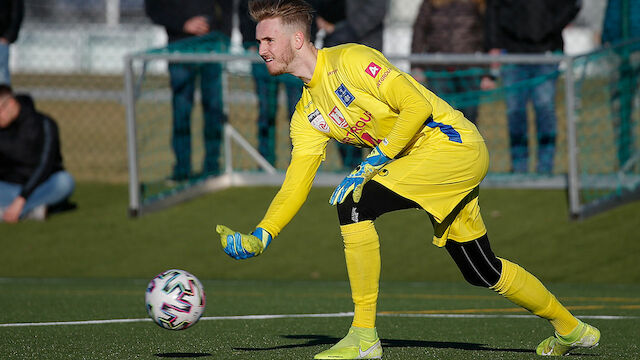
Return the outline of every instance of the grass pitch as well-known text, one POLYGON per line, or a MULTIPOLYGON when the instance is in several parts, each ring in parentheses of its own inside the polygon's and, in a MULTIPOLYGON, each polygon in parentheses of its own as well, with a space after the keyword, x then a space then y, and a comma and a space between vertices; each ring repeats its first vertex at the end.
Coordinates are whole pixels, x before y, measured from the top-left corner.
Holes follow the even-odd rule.
MULTIPOLYGON (((348 284, 344 282, 304 281, 261 281, 207 280, 203 281, 208 301, 203 320, 190 329, 174 332, 160 328, 147 319, 144 306, 145 280, 108 279, 5 279, 0 282, 4 288, 12 288, 14 296, 1 298, 0 305, 13 311, 4 314, 0 326, 0 346, 6 359, 146 359, 169 358, 244 359, 309 359, 339 340, 349 327, 351 315, 339 313, 352 311, 348 284), (245 315, 280 315, 274 318, 252 318, 245 315), (313 317, 291 317, 302 314, 317 314, 313 317)), ((387 359, 537 359, 534 350, 539 342, 553 332, 547 321, 530 316, 489 290, 448 283, 382 282, 380 296, 378 328, 387 359)), ((635 338, 640 317, 640 286, 590 285, 553 285, 552 289, 572 311, 600 329, 603 335, 601 345, 594 349, 576 351, 572 358, 632 359, 640 354, 635 338)))
MULTIPOLYGON (((127 219, 127 186, 80 183, 72 199, 79 204, 76 211, 55 215, 45 222, 25 222, 15 225, 0 224, 4 258, 0 265, 0 285, 4 289, 0 301, 0 359, 146 359, 171 358, 240 359, 309 359, 343 337, 350 323, 350 312, 352 307, 335 209, 327 204, 331 188, 314 188, 302 209, 263 255, 243 261, 232 260, 223 253, 213 229, 217 222, 247 232, 260 220, 277 188, 233 188, 136 219, 127 219), (193 328, 178 332, 164 330, 145 319, 144 292, 148 281, 160 271, 181 267, 202 279, 208 297, 205 318, 193 328), (254 319, 246 315, 282 315, 276 318, 254 319), (330 314, 322 317, 290 317, 297 314, 330 314)), ((495 254, 515 261, 539 277, 572 312, 601 329, 603 336, 600 347, 576 352, 571 358, 638 359, 640 354, 636 340, 640 314, 640 269, 637 265, 640 202, 631 203, 580 222, 568 222, 564 191, 480 190, 483 214, 495 254)), ((382 274, 378 327, 387 359, 536 359, 535 346, 553 330, 545 321, 533 317, 492 292, 467 285, 444 250, 430 245, 432 229, 424 212, 408 210, 382 216, 376 223, 381 238, 382 274)))

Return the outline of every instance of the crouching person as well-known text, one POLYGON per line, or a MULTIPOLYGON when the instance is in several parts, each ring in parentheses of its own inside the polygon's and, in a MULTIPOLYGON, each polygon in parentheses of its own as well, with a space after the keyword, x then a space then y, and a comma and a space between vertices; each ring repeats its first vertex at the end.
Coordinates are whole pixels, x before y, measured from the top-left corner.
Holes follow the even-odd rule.
POLYGON ((27 218, 45 220, 47 209, 67 202, 75 187, 73 178, 63 167, 58 130, 57 126, 53 119, 37 111, 30 96, 26 95, 15 95, 8 85, 0 85, 0 222, 14 223, 27 218))

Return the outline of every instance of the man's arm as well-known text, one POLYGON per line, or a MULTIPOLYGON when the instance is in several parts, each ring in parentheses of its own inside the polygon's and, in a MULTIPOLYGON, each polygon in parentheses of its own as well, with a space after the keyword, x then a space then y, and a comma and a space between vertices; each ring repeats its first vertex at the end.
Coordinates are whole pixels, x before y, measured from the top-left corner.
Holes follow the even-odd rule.
POLYGON ((280 190, 273 199, 265 216, 252 234, 248 235, 234 231, 222 225, 217 225, 216 230, 220 237, 223 250, 230 256, 238 260, 245 259, 259 255, 265 250, 272 240, 293 217, 298 211, 306 199, 310 190, 316 172, 322 159, 322 155, 304 155, 302 156, 293 156, 283 184, 280 190))
POLYGON ((163 26, 172 33, 179 33, 184 31, 183 29, 186 19, 178 16, 172 11, 176 6, 180 6, 179 3, 171 0, 144 0, 145 8, 145 12, 155 24, 163 26))
POLYGON ((336 24, 336 32, 340 31, 340 27, 346 25, 342 23, 348 24, 348 27, 356 33, 358 38, 361 38, 383 24, 385 16, 387 12, 388 4, 389 0, 371 0, 369 1, 359 1, 359 6, 350 6, 347 3, 347 17, 345 21, 336 24))
POLYGON ((11 6, 10 23, 4 33, 0 34, 0 39, 6 40, 6 43, 13 43, 17 39, 24 13, 24 4, 23 0, 11 0, 11 6))
MULTIPOLYGON (((419 54, 426 53, 428 41, 426 34, 429 28, 431 20, 430 18, 431 14, 431 3, 428 1, 423 1, 419 9, 418 14, 414 23, 411 48, 411 52, 414 54, 419 54)), ((414 78, 419 82, 423 83, 427 80, 424 74, 424 64, 412 64, 412 70, 411 72, 414 78)))
POLYGON ((499 7, 498 0, 487 0, 485 15, 484 31, 485 41, 485 51, 489 52, 493 49, 498 49, 502 47, 500 40, 499 30, 498 15, 499 7))
POLYGON ((35 188, 47 179, 57 162, 57 154, 59 154, 59 138, 57 126, 55 124, 52 120, 42 115, 42 149, 37 167, 24 185, 20 194, 23 198, 27 199, 31 195, 35 188))
POLYGON ((402 151, 409 142, 421 128, 432 113, 433 107, 429 102, 411 82, 403 75, 391 79, 381 91, 382 98, 390 107, 399 111, 398 118, 383 142, 378 146, 383 153, 390 158, 393 158, 402 151))
POLYGON ((310 190, 317 171, 322 161, 322 155, 294 155, 288 168, 286 174, 285 179, 281 188, 272 201, 263 219, 257 226, 266 229, 274 238, 287 225, 305 202, 310 190))

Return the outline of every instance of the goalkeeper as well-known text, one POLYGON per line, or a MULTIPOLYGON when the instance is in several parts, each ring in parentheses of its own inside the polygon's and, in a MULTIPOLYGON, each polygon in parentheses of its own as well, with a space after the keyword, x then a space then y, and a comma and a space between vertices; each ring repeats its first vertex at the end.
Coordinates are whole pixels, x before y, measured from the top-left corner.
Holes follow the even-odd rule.
POLYGON ((393 65, 379 52, 363 45, 349 44, 317 50, 309 40, 312 8, 302 0, 257 0, 250 3, 250 14, 256 20, 259 51, 271 75, 290 73, 304 81, 303 93, 291 121, 292 158, 283 184, 256 230, 250 235, 240 234, 221 225, 217 227, 225 252, 238 260, 260 255, 301 207, 309 192, 316 172, 325 155, 327 143, 331 139, 356 146, 371 148, 371 153, 334 191, 329 202, 337 207, 354 307, 353 323, 345 337, 330 349, 316 355, 315 359, 345 359, 382 358, 382 348, 375 326, 380 270, 379 240, 373 221, 382 214, 399 209, 418 208, 426 210, 434 227, 433 244, 446 249, 469 284, 492 289, 516 304, 549 321, 555 330, 555 334, 541 342, 537 349, 538 355, 563 355, 577 347, 591 347, 598 344, 600 334, 597 329, 576 319, 535 277, 516 264, 495 256, 490 246, 478 203, 478 187, 487 172, 489 161, 486 145, 476 127, 459 112, 393 65))

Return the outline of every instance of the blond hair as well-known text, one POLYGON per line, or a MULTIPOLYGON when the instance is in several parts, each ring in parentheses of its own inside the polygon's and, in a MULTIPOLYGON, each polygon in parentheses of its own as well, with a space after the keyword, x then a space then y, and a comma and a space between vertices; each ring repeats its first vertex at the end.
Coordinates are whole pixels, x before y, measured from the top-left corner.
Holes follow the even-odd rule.
POLYGON ((311 40, 311 26, 313 19, 314 10, 308 3, 302 0, 254 0, 249 3, 249 12, 251 16, 256 23, 266 19, 276 18, 280 18, 284 25, 290 25, 299 26, 303 31, 307 39, 311 40))

